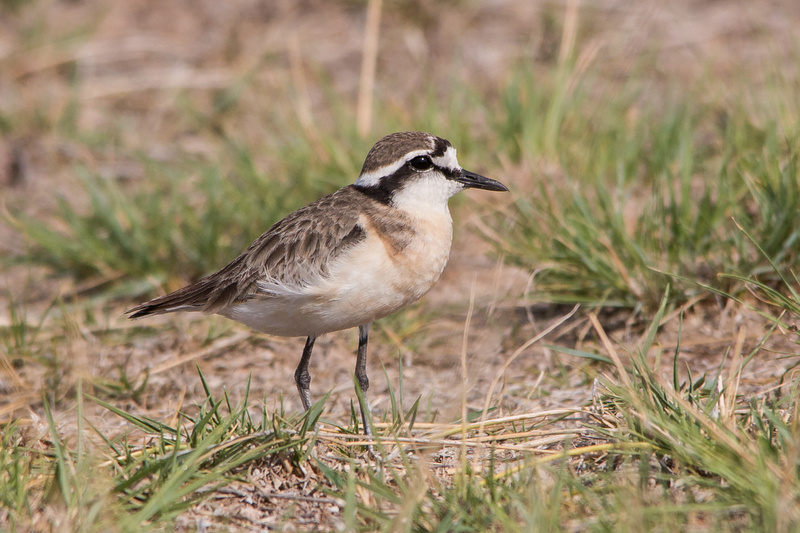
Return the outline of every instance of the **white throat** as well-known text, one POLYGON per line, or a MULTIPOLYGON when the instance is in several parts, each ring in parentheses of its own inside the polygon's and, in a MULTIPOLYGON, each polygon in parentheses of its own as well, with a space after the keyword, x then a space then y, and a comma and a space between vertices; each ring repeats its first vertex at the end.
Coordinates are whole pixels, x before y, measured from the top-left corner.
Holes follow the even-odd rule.
POLYGON ((446 179, 440 172, 431 171, 409 181, 401 188, 395 191, 392 197, 392 205, 407 212, 419 215, 424 217, 426 212, 447 212, 449 199, 464 188, 461 183, 446 179))

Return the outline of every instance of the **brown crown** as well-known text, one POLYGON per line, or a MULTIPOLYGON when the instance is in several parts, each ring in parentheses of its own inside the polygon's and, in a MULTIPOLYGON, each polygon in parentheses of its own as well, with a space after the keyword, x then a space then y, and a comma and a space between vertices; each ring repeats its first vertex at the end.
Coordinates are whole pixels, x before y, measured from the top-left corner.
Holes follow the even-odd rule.
POLYGON ((388 135, 379 140, 372 148, 366 158, 361 173, 372 172, 402 157, 410 152, 420 150, 429 150, 432 157, 443 155, 447 148, 451 146, 450 142, 446 140, 428 133, 420 132, 400 132, 388 135))

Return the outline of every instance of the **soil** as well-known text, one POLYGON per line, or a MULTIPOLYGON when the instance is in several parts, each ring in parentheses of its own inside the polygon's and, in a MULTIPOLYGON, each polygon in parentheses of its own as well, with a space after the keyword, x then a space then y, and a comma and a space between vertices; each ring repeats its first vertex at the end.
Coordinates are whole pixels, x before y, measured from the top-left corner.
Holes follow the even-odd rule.
MULTIPOLYGON (((357 101, 365 20, 364 2, 280 1, 39 0, 0 7, 0 168, 1 204, 32 217, 50 218, 58 195, 80 206, 88 201, 77 192, 74 169, 77 162, 121 180, 143 180, 142 167, 95 140, 109 130, 120 137, 113 141, 154 158, 169 158, 171 151, 212 152, 208 136, 178 130, 174 112, 181 89, 200 102, 252 69, 266 95, 246 95, 264 109, 270 88, 297 86, 316 120, 325 120, 325 90, 333 90, 349 103, 357 101), (76 101, 81 109, 74 122, 78 135, 66 135, 57 123, 76 101), (4 128, 5 116, 39 118, 4 128), (329 88, 313 82, 328 78, 329 88)), ((403 109, 421 85, 432 83, 443 92, 456 83, 473 84, 490 97, 502 87, 519 61, 532 61, 541 69, 554 68, 564 47, 570 47, 569 20, 577 20, 575 54, 603 73, 606 84, 622 84, 635 68, 655 100, 666 81, 712 78, 740 81, 744 73, 755 88, 766 83, 773 66, 786 79, 797 80, 796 48, 800 34, 800 3, 795 1, 701 0, 584 3, 517 0, 458 2, 416 0, 405 3, 384 2, 380 27, 375 104, 403 109)), ((121 313, 137 301, 100 300, 105 323, 87 322, 80 313, 97 295, 88 282, 55 276, 48 269, 13 263, 26 252, 26 241, 11 217, 0 218, 0 251, 7 259, 0 274, 0 328, 14 324, 11 309, 23 304, 30 324, 45 320, 42 334, 50 343, 41 363, 0 369, 0 421, 15 418, 29 425, 32 442, 46 437, 41 395, 51 399, 57 423, 68 443, 76 438, 74 406, 78 381, 88 392, 113 398, 101 383, 125 376, 138 385, 148 376, 142 393, 113 400, 117 407, 164 421, 206 398, 195 368, 197 364, 216 395, 226 391, 236 403, 251 379, 251 399, 265 398, 268 409, 300 410, 292 378, 304 340, 267 337, 217 317, 178 314, 130 324, 121 313), (63 308, 48 309, 58 294, 67 295, 63 308)), ((515 354, 524 343, 567 314, 571 308, 545 304, 530 289, 530 272, 493 259, 480 233, 482 215, 509 200, 468 191, 455 210, 456 233, 451 260, 438 285, 400 320, 376 324, 371 338, 369 403, 377 419, 390 409, 390 386, 408 407, 419 397, 422 419, 452 422, 460 417, 464 400, 469 410, 481 410, 494 380, 493 416, 580 407, 592 403, 592 378, 607 368, 545 347, 550 344, 605 353, 584 308, 539 342, 515 354)), ((281 458, 247 466, 244 482, 233 483, 180 517, 179 528, 203 530, 221 524, 243 529, 330 530, 343 528, 342 501, 321 489, 330 485, 312 465, 301 472, 281 458)), ((768 323, 753 310, 708 296, 685 307, 678 358, 695 375, 729 373, 732 353, 748 354, 767 333, 768 323)), ((311 366, 313 396, 330 393, 323 418, 347 424, 354 398, 352 377, 357 333, 347 330, 319 338, 311 366)), ((741 376, 739 394, 762 393, 780 381, 793 362, 778 355, 796 351, 792 333, 777 330, 741 376)), ((647 327, 640 317, 601 312, 602 324, 618 349, 635 346, 647 327)), ((669 373, 678 337, 678 314, 671 315, 649 357, 669 373)), ((86 416, 104 435, 130 431, 129 426, 97 405, 86 404, 86 416)), ((532 170, 508 165, 486 174, 521 188, 532 170)), ((322 443, 317 452, 319 460, 338 470, 348 465, 322 443)), ((444 447, 424 452, 432 462, 453 467, 454 455, 444 447)), ((258 139, 259 126, 244 121, 241 135, 258 139)))

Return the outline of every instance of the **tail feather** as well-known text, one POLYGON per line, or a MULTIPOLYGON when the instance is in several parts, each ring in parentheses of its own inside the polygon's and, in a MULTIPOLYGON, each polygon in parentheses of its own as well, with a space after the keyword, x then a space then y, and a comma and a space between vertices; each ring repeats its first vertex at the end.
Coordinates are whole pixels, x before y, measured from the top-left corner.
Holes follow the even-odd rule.
POLYGON ((129 315, 128 319, 136 319, 154 315, 163 314, 181 311, 200 311, 196 307, 192 306, 162 307, 148 302, 125 311, 125 314, 129 315))
POLYGON ((148 316, 168 313, 180 311, 202 311, 202 306, 192 301, 193 299, 184 294, 175 294, 181 291, 176 291, 141 304, 125 311, 125 314, 128 314, 130 319, 136 319, 148 316))
POLYGON ((219 295, 215 295, 213 283, 209 283, 207 278, 195 283, 136 306, 126 311, 130 319, 136 319, 148 316, 183 311, 191 311, 211 313, 215 312, 219 309, 219 305, 214 305, 219 299, 219 295))
POLYGON ((134 307, 126 311, 130 319, 135 319, 153 315, 183 311, 203 312, 207 314, 217 313, 226 308, 238 300, 245 300, 256 286, 256 273, 248 272, 243 275, 239 272, 242 262, 240 257, 223 269, 192 284, 134 307))

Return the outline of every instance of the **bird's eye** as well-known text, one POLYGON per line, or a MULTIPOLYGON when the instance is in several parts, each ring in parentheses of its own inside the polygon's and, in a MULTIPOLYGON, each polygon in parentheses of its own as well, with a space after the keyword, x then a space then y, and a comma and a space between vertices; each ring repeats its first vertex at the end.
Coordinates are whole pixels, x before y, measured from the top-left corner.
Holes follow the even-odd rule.
POLYGON ((413 158, 408 162, 412 168, 418 171, 424 171, 429 170, 434 166, 429 156, 418 156, 413 158))

